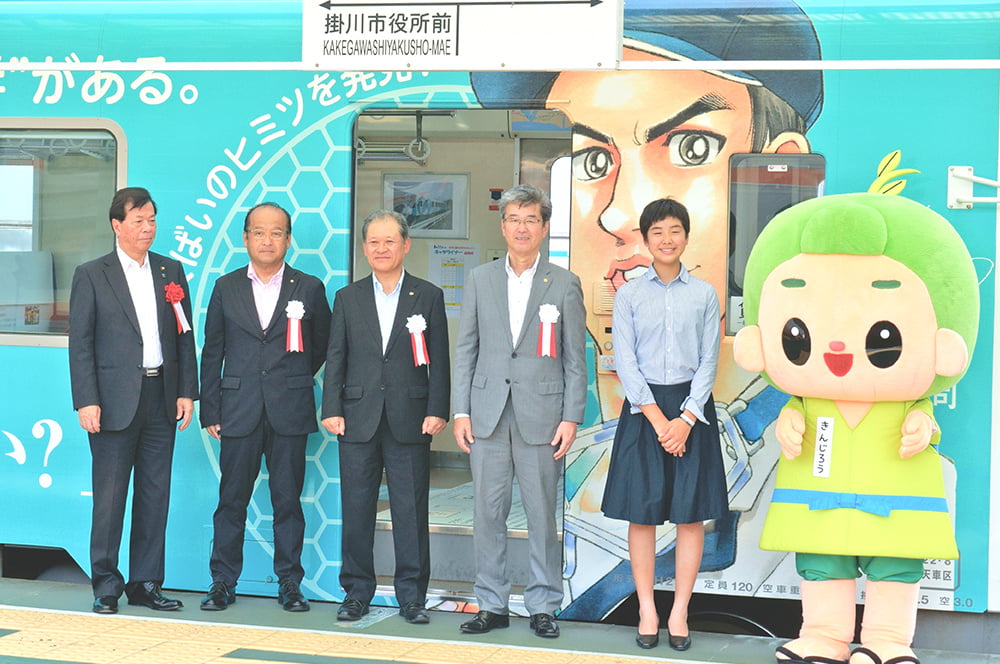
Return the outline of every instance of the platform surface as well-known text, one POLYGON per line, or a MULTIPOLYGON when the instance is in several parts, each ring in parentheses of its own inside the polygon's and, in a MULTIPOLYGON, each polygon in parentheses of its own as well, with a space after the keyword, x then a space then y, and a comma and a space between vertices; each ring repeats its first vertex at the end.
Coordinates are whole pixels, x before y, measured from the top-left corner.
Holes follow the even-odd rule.
MULTIPOLYGON (((313 601, 309 613, 285 613, 273 598, 239 596, 237 602, 224 612, 199 611, 200 593, 168 592, 186 605, 178 612, 163 613, 122 603, 119 615, 99 616, 90 612, 90 587, 80 584, 0 579, 0 664, 232 664, 378 664, 384 662, 423 664, 556 664, 671 663, 770 664, 779 641, 758 637, 692 632, 693 648, 681 654, 668 649, 664 640, 657 649, 645 651, 635 646, 633 627, 561 621, 562 636, 557 639, 541 639, 530 631, 527 619, 512 618, 510 628, 476 636, 460 634, 459 627, 469 614, 433 612, 430 625, 409 625, 393 609, 376 608, 358 623, 338 623, 334 617, 339 604, 313 601)), ((1000 664, 1000 656, 923 650, 918 651, 922 664, 1000 664)))

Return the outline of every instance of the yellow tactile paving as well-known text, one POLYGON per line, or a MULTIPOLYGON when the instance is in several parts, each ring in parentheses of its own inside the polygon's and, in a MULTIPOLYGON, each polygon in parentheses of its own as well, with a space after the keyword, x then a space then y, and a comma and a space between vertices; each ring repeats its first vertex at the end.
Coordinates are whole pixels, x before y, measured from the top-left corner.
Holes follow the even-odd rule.
MULTIPOLYGON (((489 645, 465 645, 436 642, 427 642, 420 645, 406 654, 406 661, 418 664, 440 664, 445 661, 451 664, 480 664, 502 650, 501 646, 489 645)), ((518 661, 517 658, 512 658, 507 661, 518 661)), ((514 651, 508 650, 508 654, 514 651)), ((518 658, 521 651, 518 650, 518 658)))
POLYGON ((153 639, 119 638, 103 635, 77 635, 75 642, 62 644, 48 652, 46 656, 53 659, 70 661, 93 662, 116 662, 132 655, 146 651, 158 643, 153 639))
POLYGON ((263 627, 259 628, 120 616, 109 617, 83 614, 0 608, 0 629, 14 631, 0 638, 0 662, 7 656, 58 662, 83 662, 89 664, 268 664, 260 659, 243 659, 229 654, 243 649, 275 653, 274 664, 288 664, 284 654, 365 659, 424 664, 619 664, 669 664, 669 659, 579 653, 561 649, 538 649, 491 644, 461 643, 381 636, 371 637, 355 633, 321 632, 263 627))
MULTIPOLYGON (((184 642, 169 641, 160 643, 142 652, 133 654, 120 660, 110 660, 117 664, 206 664, 210 662, 216 662, 228 664, 235 664, 235 659, 222 657, 236 648, 231 644, 186 643, 184 642)), ((105 662, 95 662, 95 664, 105 664, 105 662)), ((258 660, 255 664, 264 664, 258 660)))
MULTIPOLYGON (((576 657, 575 653, 565 652, 537 651, 527 650, 518 650, 516 660, 518 664, 571 664, 576 657)), ((510 651, 493 653, 485 659, 480 660, 481 664, 509 664, 511 661, 511 655, 510 651)))

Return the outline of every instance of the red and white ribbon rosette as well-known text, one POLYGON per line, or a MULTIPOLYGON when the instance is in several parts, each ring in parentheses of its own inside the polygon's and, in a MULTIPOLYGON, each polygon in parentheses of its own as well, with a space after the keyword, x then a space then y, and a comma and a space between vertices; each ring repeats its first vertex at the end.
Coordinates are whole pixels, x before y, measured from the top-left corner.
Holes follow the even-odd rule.
POLYGON ((538 347, 538 357, 556 357, 556 344, 554 327, 559 318, 560 313, 556 305, 550 304, 542 304, 539 309, 540 326, 539 330, 538 347))
POLYGON ((429 365, 429 354, 423 332, 427 329, 427 324, 424 318, 420 313, 407 317, 406 326, 410 334, 414 362, 414 366, 429 365))
POLYGON ((302 302, 297 300, 290 300, 285 309, 287 317, 286 344, 286 351, 291 352, 303 352, 304 348, 301 325, 301 320, 304 316, 305 312, 304 306, 302 302))
POLYGON ((175 282, 172 281, 164 287, 165 291, 166 300, 172 307, 174 312, 177 325, 178 334, 182 334, 191 330, 191 327, 182 308, 181 303, 185 296, 183 288, 175 282))

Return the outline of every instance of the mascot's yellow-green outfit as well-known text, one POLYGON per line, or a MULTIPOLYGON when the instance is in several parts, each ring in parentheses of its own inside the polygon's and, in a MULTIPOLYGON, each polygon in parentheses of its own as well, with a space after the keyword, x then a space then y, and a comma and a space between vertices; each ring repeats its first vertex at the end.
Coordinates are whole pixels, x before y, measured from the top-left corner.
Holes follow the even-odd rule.
POLYGON ((782 448, 773 496, 761 540, 764 549, 796 552, 796 564, 802 579, 803 624, 799 638, 777 648, 779 662, 874 664, 910 664, 918 662, 911 649, 924 558, 955 559, 958 555, 946 499, 940 458, 935 447, 940 436, 928 397, 955 384, 967 369, 978 326, 978 283, 970 255, 953 227, 933 211, 907 199, 881 194, 850 194, 807 200, 777 215, 762 232, 749 257, 744 287, 745 326, 734 342, 736 361, 793 396, 776 421, 776 436, 782 448), (863 572, 868 578, 860 647, 850 650, 855 624, 855 579, 863 572))

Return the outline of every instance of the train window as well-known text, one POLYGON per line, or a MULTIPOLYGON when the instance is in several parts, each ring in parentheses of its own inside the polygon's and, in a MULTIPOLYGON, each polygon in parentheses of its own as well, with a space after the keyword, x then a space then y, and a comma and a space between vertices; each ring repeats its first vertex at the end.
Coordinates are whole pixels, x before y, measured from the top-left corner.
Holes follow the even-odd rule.
POLYGON ((0 333, 63 335, 67 333, 69 296, 73 272, 77 265, 107 252, 111 243, 106 208, 114 193, 118 177, 120 141, 114 130, 70 127, 66 119, 31 126, 10 126, 13 122, 6 120, 0 123, 0 210, 0 295, 0 333))
POLYGON ((733 335, 744 326, 742 303, 742 291, 745 267, 754 242, 767 223, 779 212, 799 202, 823 195, 826 159, 820 154, 734 154, 730 160, 729 217, 729 245, 726 320, 726 335, 733 335))

